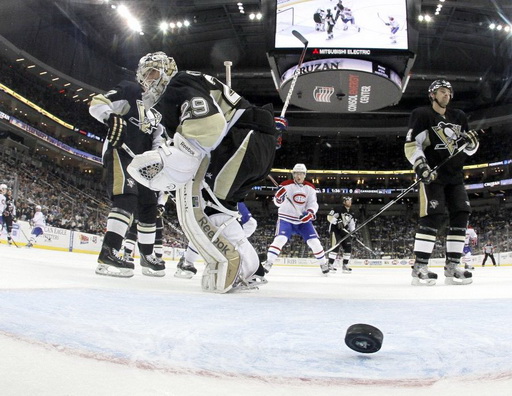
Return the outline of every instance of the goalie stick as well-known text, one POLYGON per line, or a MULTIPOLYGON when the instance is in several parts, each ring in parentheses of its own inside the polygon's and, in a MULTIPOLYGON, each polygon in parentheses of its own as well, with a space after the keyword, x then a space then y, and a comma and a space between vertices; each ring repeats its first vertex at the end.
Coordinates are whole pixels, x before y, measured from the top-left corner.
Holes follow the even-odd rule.
POLYGON ((297 31, 293 29, 292 34, 302 42, 304 46, 303 50, 300 57, 299 62, 295 71, 291 84, 281 111, 280 117, 284 117, 293 93, 296 83, 300 73, 300 69, 304 60, 307 51, 308 45, 308 40, 306 40, 304 36, 297 31))
MULTIPOLYGON (((421 179, 417 179, 414 183, 401 193, 393 200, 389 202, 378 212, 372 216, 356 228, 354 231, 350 232, 342 238, 333 246, 329 249, 325 251, 326 254, 334 250, 341 245, 343 241, 350 237, 362 228, 379 216, 390 207, 396 203, 401 199, 421 182, 421 179)), ((437 171, 440 167, 444 166, 448 161, 463 151, 469 144, 469 142, 466 142, 460 147, 454 153, 447 157, 435 167, 431 169, 430 173, 437 171)))

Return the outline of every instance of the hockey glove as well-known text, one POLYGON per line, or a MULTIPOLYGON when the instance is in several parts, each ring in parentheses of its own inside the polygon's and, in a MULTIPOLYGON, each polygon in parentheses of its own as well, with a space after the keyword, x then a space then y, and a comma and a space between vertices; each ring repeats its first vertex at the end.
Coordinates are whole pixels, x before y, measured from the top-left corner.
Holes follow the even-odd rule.
POLYGON ((310 221, 315 220, 316 217, 313 211, 309 210, 305 212, 304 211, 300 219, 301 223, 306 223, 310 221))
POLYGON ((477 131, 473 130, 470 130, 470 131, 462 133, 461 136, 464 142, 469 144, 466 147, 467 150, 471 151, 476 149, 478 145, 478 135, 477 131))
POLYGON ((276 128, 279 132, 283 132, 287 131, 288 123, 287 119, 283 117, 274 117, 276 128))
POLYGON ((432 171, 425 158, 423 157, 419 157, 415 162, 414 166, 414 170, 418 177, 423 183, 428 184, 432 181, 436 179, 437 175, 437 173, 432 171))
POLYGON ((127 126, 126 122, 120 115, 113 113, 109 116, 108 123, 109 129, 106 137, 110 142, 114 148, 119 148, 123 144, 126 132, 127 126))
POLYGON ((158 205, 157 206, 157 218, 162 218, 165 212, 165 206, 160 204, 158 205))
POLYGON ((277 130, 276 145, 276 150, 280 149, 282 145, 282 133, 286 131, 288 126, 288 122, 286 118, 282 117, 274 117, 276 130, 277 130))
POLYGON ((334 210, 331 210, 327 217, 330 224, 336 225, 338 222, 339 218, 339 214, 337 212, 336 214, 334 210))
POLYGON ((279 205, 280 205, 285 201, 286 197, 286 189, 285 187, 281 187, 277 192, 275 196, 275 202, 279 205))

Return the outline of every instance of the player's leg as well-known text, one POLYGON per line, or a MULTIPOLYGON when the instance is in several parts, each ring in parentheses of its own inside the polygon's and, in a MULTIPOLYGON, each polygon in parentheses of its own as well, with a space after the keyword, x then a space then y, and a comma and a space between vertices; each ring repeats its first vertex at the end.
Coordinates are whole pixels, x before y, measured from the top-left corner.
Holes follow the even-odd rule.
POLYGON ((452 186, 447 186, 446 191, 447 204, 449 215, 449 227, 446 239, 446 249, 445 284, 468 284, 472 283, 472 272, 459 268, 464 247, 465 235, 471 209, 466 191, 463 184, 452 186))
POLYGON ((301 224, 296 226, 299 233, 306 242, 309 247, 313 253, 318 263, 323 274, 328 274, 330 270, 328 262, 326 259, 325 252, 322 246, 318 235, 311 221, 307 223, 301 224))
POLYGON ((177 265, 177 269, 174 275, 175 277, 189 279, 193 277, 197 272, 197 270, 194 265, 194 262, 201 258, 199 253, 192 243, 189 243, 184 253, 180 259, 177 265))
POLYGON ((283 248, 289 239, 294 233, 292 224, 286 221, 279 219, 276 226, 275 236, 267 251, 267 257, 264 263, 262 264, 266 272, 269 272, 277 258, 278 258, 283 248))
POLYGON ((129 277, 133 276, 133 263, 127 262, 118 255, 127 232, 130 227, 133 220, 133 214, 136 209, 137 203, 137 190, 135 184, 126 171, 126 168, 132 159, 125 153, 114 149, 104 155, 105 166, 107 170, 107 190, 112 202, 112 207, 108 216, 107 223, 107 230, 103 240, 102 247, 98 259, 98 265, 96 269, 96 274, 120 277, 129 277))
POLYGON ((351 273, 353 269, 349 267, 349 263, 351 256, 352 248, 352 244, 350 238, 346 238, 341 244, 342 248, 343 248, 342 263, 342 269, 343 273, 351 273))
POLYGON ((157 193, 141 185, 138 185, 139 192, 138 197, 138 210, 139 220, 137 226, 137 237, 140 256, 140 264, 142 268, 142 273, 147 276, 161 277, 165 276, 165 263, 162 263, 153 253, 156 234, 156 225, 158 197, 157 193))
POLYGON ((437 184, 432 184, 426 185, 420 182, 419 197, 419 208, 420 214, 419 225, 415 235, 414 250, 415 258, 415 262, 412 268, 412 285, 434 285, 438 275, 428 270, 429 260, 433 251, 438 231, 442 223, 444 215, 445 205, 443 185, 437 184), (437 205, 427 205, 431 200, 437 202, 437 205))

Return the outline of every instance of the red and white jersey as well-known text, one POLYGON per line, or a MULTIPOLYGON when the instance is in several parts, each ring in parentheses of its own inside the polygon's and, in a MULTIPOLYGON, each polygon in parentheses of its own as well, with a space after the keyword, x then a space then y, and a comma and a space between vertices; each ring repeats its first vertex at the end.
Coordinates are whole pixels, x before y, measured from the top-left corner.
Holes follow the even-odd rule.
POLYGON ((285 188, 287 197, 282 204, 277 203, 274 197, 274 203, 279 207, 278 214, 279 219, 287 221, 293 224, 301 224, 300 219, 305 212, 310 211, 315 215, 318 210, 319 206, 317 202, 317 198, 315 186, 311 182, 306 181, 302 184, 295 183, 294 180, 286 180, 280 184, 280 188, 285 188))
POLYGON ((470 228, 467 228, 465 236, 465 245, 472 245, 472 246, 476 245, 478 239, 476 231, 472 228, 468 227, 470 228))

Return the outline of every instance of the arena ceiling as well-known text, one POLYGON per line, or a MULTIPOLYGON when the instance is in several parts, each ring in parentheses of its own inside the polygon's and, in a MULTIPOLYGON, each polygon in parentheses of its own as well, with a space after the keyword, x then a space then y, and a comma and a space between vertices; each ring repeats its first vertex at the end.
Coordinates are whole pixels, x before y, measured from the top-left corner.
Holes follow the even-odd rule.
MULTIPOLYGON (((131 33, 104 0, 2 0, 0 19, 0 34, 20 49, 33 56, 56 72, 60 72, 86 84, 84 94, 97 88, 106 90, 118 79, 132 71, 140 57, 150 51, 163 50, 175 58, 180 69, 201 70, 225 80, 225 60, 232 60, 232 85, 235 90, 257 104, 274 103, 277 111, 283 106, 272 78, 266 53, 269 30, 266 23, 250 21, 248 17, 249 12, 266 11, 270 0, 242 0, 246 14, 239 13, 238 0, 123 0, 135 16, 141 20, 146 28, 143 36, 131 33), (186 18, 192 21, 191 26, 177 34, 162 35, 157 28, 159 21, 186 18)), ((443 7, 432 23, 416 23, 418 42, 408 85, 399 103, 370 113, 344 114, 317 114, 313 117, 310 111, 290 106, 287 114, 292 126, 302 133, 323 134, 338 132, 372 133, 376 131, 403 132, 408 114, 414 107, 427 103, 426 90, 431 81, 441 77, 450 80, 456 88, 454 104, 472 115, 472 122, 481 126, 509 123, 512 112, 512 33, 504 30, 489 29, 490 22, 509 26, 512 22, 512 2, 508 0, 449 0, 442 2, 431 0, 412 0, 418 13, 434 15, 437 5, 442 3, 443 7)), ((357 0, 346 0, 345 3, 357 3, 357 0)), ((335 4, 335 0, 325 0, 330 4, 335 4)))

